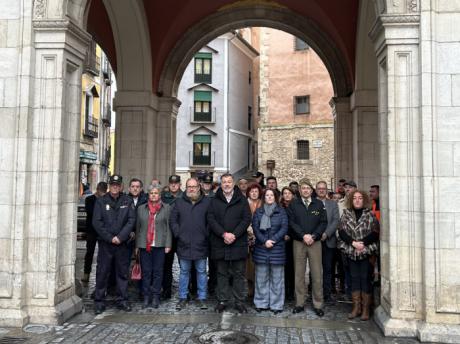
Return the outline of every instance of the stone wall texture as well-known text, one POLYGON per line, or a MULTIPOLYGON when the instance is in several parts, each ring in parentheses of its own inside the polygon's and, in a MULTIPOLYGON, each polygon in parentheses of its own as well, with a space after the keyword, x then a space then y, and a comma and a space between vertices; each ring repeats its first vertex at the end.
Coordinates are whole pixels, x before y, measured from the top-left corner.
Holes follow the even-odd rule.
MULTIPOLYGON (((259 155, 260 161, 275 160, 275 169, 271 172, 277 178, 279 187, 287 185, 293 180, 298 181, 302 178, 309 178, 312 183, 322 180, 326 181, 330 187, 334 173, 334 133, 333 124, 328 125, 297 125, 269 126, 260 128, 259 135, 260 141, 263 148, 259 155), (301 160, 297 159, 297 140, 309 140, 309 148, 310 156, 308 160, 301 160)), ((270 175, 270 170, 266 169, 266 176, 270 175)))

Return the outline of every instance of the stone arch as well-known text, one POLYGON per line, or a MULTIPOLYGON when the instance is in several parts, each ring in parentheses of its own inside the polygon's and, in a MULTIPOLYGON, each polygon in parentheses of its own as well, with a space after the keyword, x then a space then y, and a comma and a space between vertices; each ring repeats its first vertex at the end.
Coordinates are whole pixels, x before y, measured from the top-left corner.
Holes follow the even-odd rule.
POLYGON ((176 44, 169 55, 160 77, 158 92, 163 95, 175 97, 183 72, 195 53, 203 46, 216 37, 232 30, 244 27, 255 26, 265 26, 281 30, 297 36, 306 42, 313 48, 323 61, 330 74, 335 94, 339 96, 349 95, 353 89, 353 73, 347 64, 342 52, 333 42, 331 38, 324 32, 314 20, 302 16, 288 9, 280 7, 272 7, 264 5, 255 5, 257 6, 224 9, 202 20, 191 28, 176 44))
POLYGON ((117 61, 117 85, 118 89, 134 91, 152 91, 152 64, 148 23, 145 14, 142 0, 124 1, 115 1, 103 0, 112 27, 115 45, 117 61))

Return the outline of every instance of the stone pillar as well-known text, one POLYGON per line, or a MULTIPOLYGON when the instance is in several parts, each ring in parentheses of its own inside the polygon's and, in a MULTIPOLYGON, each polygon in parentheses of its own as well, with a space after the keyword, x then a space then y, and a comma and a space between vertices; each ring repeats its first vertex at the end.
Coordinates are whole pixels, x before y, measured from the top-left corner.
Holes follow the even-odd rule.
POLYGON ((380 184, 380 162, 379 153, 380 147, 378 143, 378 123, 377 100, 377 92, 373 90, 356 90, 351 97, 351 107, 353 122, 353 178, 361 189, 368 190, 370 185, 376 184, 380 184))
POLYGON ((335 173, 336 183, 340 178, 349 179, 353 178, 353 118, 350 109, 350 98, 346 97, 335 97, 330 100, 330 105, 332 109, 334 120, 334 134, 335 156, 335 173))
MULTIPOLYGON (((418 13, 399 15, 381 15, 371 33, 377 52, 379 75, 379 136, 382 178, 381 197, 381 240, 382 282, 381 305, 376 312, 376 321, 387 336, 415 336, 424 341, 457 343, 460 339, 460 319, 459 282, 460 268, 458 261, 460 245, 456 239, 459 213, 457 205, 460 198, 458 194, 459 178, 456 173, 456 149, 460 135, 458 115, 459 108, 455 108, 454 85, 449 83, 460 68, 452 62, 458 55, 458 46, 448 37, 449 43, 441 47, 436 46, 431 20, 440 11, 431 8, 431 3, 427 1, 422 4, 422 22, 418 13), (447 78, 435 72, 437 68, 446 72, 447 78)), ((450 14, 453 24, 460 16, 450 14)))
MULTIPOLYGON (((157 127, 156 148, 157 158, 155 164, 155 175, 160 179, 163 184, 167 184, 169 175, 175 173, 176 165, 176 123, 180 102, 176 97, 161 97, 159 100, 159 110, 157 120, 157 127)), ((183 181, 183 185, 185 185, 185 181, 183 181)))
MULTIPOLYGON (((29 322, 52 324, 61 323, 82 309, 82 302, 75 294, 76 224, 81 96, 81 80, 82 66, 90 36, 67 19, 50 20, 38 18, 32 21, 31 8, 27 6, 18 13, 17 36, 12 36, 10 44, 18 46, 0 54, 7 59, 9 70, 3 67, 0 71, 0 78, 10 73, 10 84, 1 84, 19 93, 4 99, 11 111, 8 116, 2 116, 1 161, 2 178, 9 189, 4 191, 5 197, 0 201, 2 214, 0 218, 2 259, 0 259, 0 326, 21 326, 29 322)), ((8 13, 14 13, 13 6, 8 13)))
POLYGON ((175 172, 176 119, 179 103, 176 98, 158 97, 154 95, 149 91, 128 91, 118 90, 115 95, 114 106, 116 113, 115 154, 115 171, 123 176, 126 189, 130 179, 134 177, 141 179, 147 186, 154 177, 159 178, 163 185, 167 184, 168 176, 175 172))
POLYGON ((372 36, 377 50, 379 90, 379 138, 381 158, 382 185, 380 190, 381 222, 381 304, 376 313, 376 319, 386 335, 407 336, 415 336, 417 332, 417 321, 423 320, 424 302, 424 293, 422 262, 423 245, 422 236, 425 224, 422 203, 422 155, 420 109, 419 28, 418 15, 381 15, 373 29, 372 36))

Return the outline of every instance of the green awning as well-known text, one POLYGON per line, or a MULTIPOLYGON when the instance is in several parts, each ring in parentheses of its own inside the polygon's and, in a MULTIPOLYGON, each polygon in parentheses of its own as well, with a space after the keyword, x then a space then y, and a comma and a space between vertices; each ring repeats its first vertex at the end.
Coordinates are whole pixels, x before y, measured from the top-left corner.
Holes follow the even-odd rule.
POLYGON ((211 102, 212 100, 212 92, 210 91, 194 91, 194 101, 204 101, 211 102))
POLYGON ((200 52, 199 52, 195 54, 195 58, 201 58, 208 59, 212 59, 212 53, 200 52))
POLYGON ((193 142, 196 143, 211 143, 211 135, 194 135, 193 138, 193 142))

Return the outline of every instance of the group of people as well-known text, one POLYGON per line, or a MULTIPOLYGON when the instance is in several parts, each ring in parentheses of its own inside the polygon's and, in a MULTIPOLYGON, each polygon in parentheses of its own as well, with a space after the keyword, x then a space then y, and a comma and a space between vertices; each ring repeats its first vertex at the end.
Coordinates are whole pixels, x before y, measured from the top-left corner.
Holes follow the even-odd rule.
POLYGON ((314 187, 307 177, 291 183, 280 191, 275 176, 266 178, 258 171, 252 183, 245 179, 235 181, 231 173, 220 176, 220 185, 215 191, 211 175, 186 179, 185 192, 181 190, 180 176, 170 176, 167 190, 154 178, 144 194, 142 182, 134 178, 129 183, 129 194, 122 193, 122 176, 112 175, 107 184, 99 182, 96 194, 87 198, 88 226, 95 230, 88 237, 84 279, 88 279, 96 239, 99 245, 94 302, 97 315, 104 311, 107 288, 110 283, 116 283, 118 307, 130 312, 127 294, 128 279, 132 256, 139 258, 142 272, 140 287, 143 297, 143 307, 158 307, 161 299, 171 298, 172 270, 175 253, 178 258, 180 270, 177 310, 185 308, 190 298, 190 289, 196 289, 196 302, 201 309, 207 309, 208 292, 215 292, 217 303, 214 310, 221 312, 231 306, 241 313, 247 312, 246 299, 251 299, 257 312, 270 310, 275 314, 283 311, 286 298, 295 297, 294 313, 304 312, 307 294, 306 278, 310 281, 313 309, 318 316, 324 316, 324 301, 330 299, 335 287, 336 270, 342 271, 344 292, 350 294, 353 305, 349 318, 369 319, 369 310, 372 298, 372 282, 377 263, 380 215, 377 184, 371 187, 370 198, 367 192, 358 189, 355 182, 340 180, 336 192, 329 192, 325 181, 319 181, 314 187))

